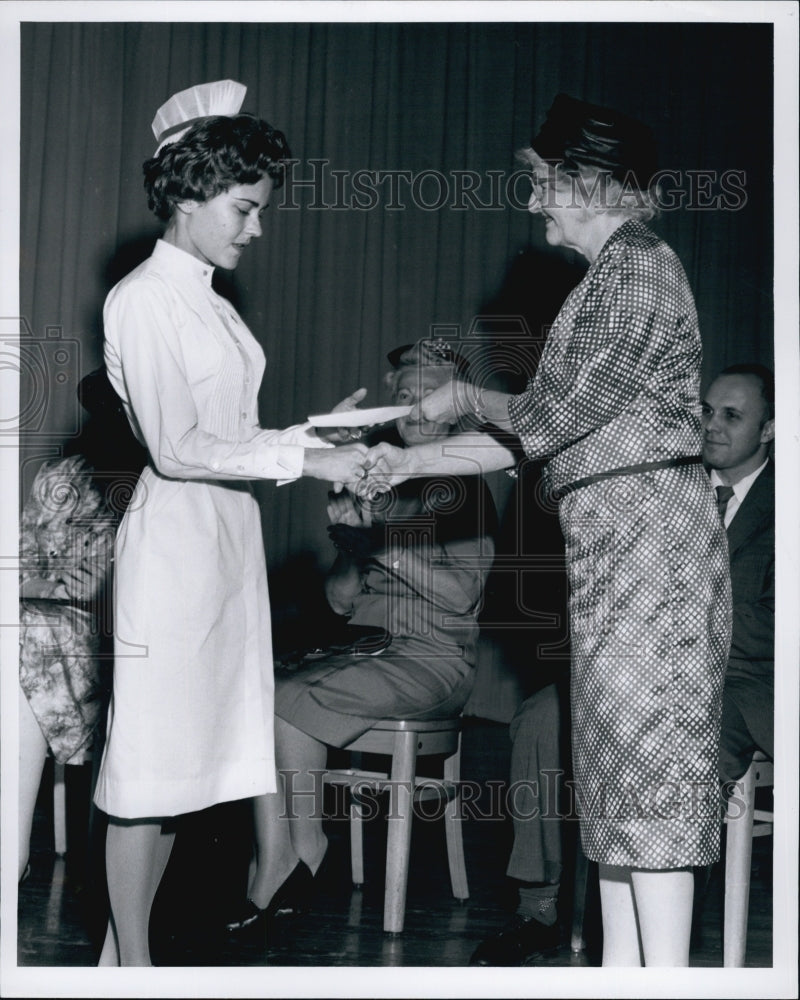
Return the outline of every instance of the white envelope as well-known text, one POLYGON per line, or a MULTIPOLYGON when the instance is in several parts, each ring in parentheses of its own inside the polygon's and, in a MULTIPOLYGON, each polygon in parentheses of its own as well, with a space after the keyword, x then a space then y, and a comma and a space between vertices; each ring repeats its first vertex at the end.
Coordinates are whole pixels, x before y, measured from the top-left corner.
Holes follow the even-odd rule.
POLYGON ((411 412, 412 406, 396 406, 356 409, 327 414, 309 415, 308 420, 313 427, 366 427, 391 421, 407 415, 411 412))

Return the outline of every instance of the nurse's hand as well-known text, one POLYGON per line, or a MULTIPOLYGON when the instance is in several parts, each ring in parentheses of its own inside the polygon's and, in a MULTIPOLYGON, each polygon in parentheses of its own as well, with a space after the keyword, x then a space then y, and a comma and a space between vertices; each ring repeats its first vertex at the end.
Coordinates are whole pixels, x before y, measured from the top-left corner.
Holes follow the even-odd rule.
POLYGON ((355 492, 355 484, 363 477, 366 470, 365 466, 366 446, 359 442, 334 448, 312 448, 304 450, 303 475, 332 482, 336 493, 341 491, 344 485, 354 484, 351 492, 355 492))
MULTIPOLYGON (((363 433, 363 428, 355 427, 324 428, 320 427, 315 429, 319 438, 336 445, 360 439, 363 433)), ((330 412, 334 413, 351 411, 357 408, 357 404, 361 402, 367 394, 368 390, 362 387, 356 390, 350 395, 334 406, 330 412)))

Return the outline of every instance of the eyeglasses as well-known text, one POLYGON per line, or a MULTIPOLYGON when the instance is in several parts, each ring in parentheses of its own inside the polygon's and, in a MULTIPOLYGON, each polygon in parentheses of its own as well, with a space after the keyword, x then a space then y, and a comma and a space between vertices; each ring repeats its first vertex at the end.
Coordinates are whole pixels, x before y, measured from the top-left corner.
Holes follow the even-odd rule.
POLYGON ((534 173, 531 173, 528 178, 530 182, 533 193, 538 200, 542 201, 547 185, 547 179, 540 176, 534 173))

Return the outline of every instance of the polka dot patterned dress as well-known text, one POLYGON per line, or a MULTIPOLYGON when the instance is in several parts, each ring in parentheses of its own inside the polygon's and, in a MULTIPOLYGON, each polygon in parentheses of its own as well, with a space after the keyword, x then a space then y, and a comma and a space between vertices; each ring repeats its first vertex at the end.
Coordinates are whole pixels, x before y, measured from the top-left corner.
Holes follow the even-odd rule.
POLYGON ((550 490, 561 496, 559 514, 566 544, 572 660, 573 762, 584 852, 590 859, 609 864, 662 870, 711 863, 719 856, 719 824, 717 764, 723 677, 730 639, 730 588, 726 541, 706 473, 699 463, 669 464, 699 455, 699 378, 701 351, 694 301, 684 271, 672 250, 641 223, 630 219, 615 231, 556 317, 536 373, 525 392, 511 401, 508 412, 529 458, 550 458, 544 474, 550 490), (619 474, 621 470, 644 465, 658 467, 619 474))

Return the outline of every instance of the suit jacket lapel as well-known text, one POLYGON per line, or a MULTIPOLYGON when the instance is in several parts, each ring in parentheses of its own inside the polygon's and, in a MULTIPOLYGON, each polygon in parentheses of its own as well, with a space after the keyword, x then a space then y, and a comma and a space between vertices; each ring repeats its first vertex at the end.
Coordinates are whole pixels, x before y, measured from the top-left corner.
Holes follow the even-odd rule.
POLYGON ((734 552, 754 531, 759 530, 765 519, 774 519, 774 465, 771 459, 767 466, 754 482, 739 510, 736 513, 727 530, 729 552, 734 552))

